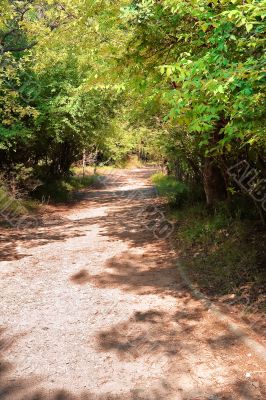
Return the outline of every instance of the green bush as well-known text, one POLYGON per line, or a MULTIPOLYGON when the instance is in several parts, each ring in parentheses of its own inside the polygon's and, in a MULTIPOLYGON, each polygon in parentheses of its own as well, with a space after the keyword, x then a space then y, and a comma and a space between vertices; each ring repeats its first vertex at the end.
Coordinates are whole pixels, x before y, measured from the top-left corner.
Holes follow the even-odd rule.
POLYGON ((72 200, 76 191, 89 187, 96 183, 98 179, 98 175, 94 175, 90 176, 80 177, 74 176, 70 177, 64 180, 63 179, 57 180, 49 180, 45 182, 36 189, 31 195, 39 200, 48 202, 61 203, 67 202, 72 200))
POLYGON ((220 232, 223 232, 226 228, 230 226, 231 218, 222 211, 224 210, 220 210, 214 215, 209 214, 202 212, 200 216, 196 211, 194 216, 190 217, 189 221, 190 221, 189 225, 185 228, 183 234, 185 239, 186 239, 190 242, 200 242, 204 243, 209 242, 213 242, 219 240, 220 232))
POLYGON ((167 198, 170 204, 182 205, 187 199, 189 191, 188 186, 182 182, 178 181, 175 177, 171 176, 167 176, 161 173, 158 173, 152 176, 152 181, 156 188, 159 194, 160 195, 167 198))
POLYGON ((0 222, 1 224, 20 217, 25 215, 35 213, 38 209, 39 204, 31 199, 17 198, 14 197, 0 181, 0 222))
POLYGON ((0 213, 6 213, 6 214, 11 213, 15 213, 18 215, 22 215, 24 211, 24 207, 10 195, 4 187, 0 187, 0 213))

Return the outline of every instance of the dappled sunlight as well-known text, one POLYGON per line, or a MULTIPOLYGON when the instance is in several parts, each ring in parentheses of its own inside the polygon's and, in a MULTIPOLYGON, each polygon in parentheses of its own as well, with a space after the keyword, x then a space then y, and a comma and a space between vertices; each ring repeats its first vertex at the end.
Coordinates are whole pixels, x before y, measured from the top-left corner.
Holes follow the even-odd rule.
POLYGON ((157 294, 168 295, 176 297, 186 296, 187 292, 184 290, 184 286, 180 281, 177 269, 173 260, 166 261, 166 257, 169 253, 169 249, 166 248, 164 252, 161 246, 156 247, 139 255, 131 251, 125 252, 107 261, 104 272, 98 275, 93 275, 88 271, 84 270, 77 274, 71 277, 72 282, 79 284, 91 283, 99 287, 106 288, 116 287, 126 291, 131 291, 138 294, 157 294))
POLYGON ((33 229, 28 228, 16 230, 9 228, 3 229, 1 230, 0 245, 0 261, 7 261, 18 260, 31 255, 33 249, 39 246, 44 246, 53 242, 63 242, 72 237, 82 236, 84 233, 80 231, 71 225, 70 226, 68 220, 58 221, 50 222, 47 227, 40 223, 40 226, 33 229), (20 248, 24 248, 21 253, 20 248))
POLYGON ((266 187, 265 94, 265 0, 163 0, 0 0, 0 400, 266 400, 266 350, 265 346, 266 187))
POLYGON ((241 397, 244 389, 252 400, 263 391, 260 375, 256 375, 256 388, 245 377, 245 372, 257 370, 257 360, 254 354, 248 357, 246 349, 208 309, 196 299, 181 279, 176 265, 177 251, 172 248, 169 241, 154 236, 154 220, 146 210, 152 203, 162 211, 165 205, 156 196, 148 180, 150 171, 146 170, 136 175, 129 171, 121 179, 121 186, 118 191, 115 182, 112 188, 92 188, 83 192, 74 205, 51 208, 51 214, 44 215, 35 230, 25 229, 20 232, 8 230, 13 239, 7 254, 2 252, 3 262, 2 302, 5 312, 1 320, 6 329, 2 331, 3 341, 9 344, 1 347, 1 361, 0 398, 4 400, 166 400, 208 400, 212 398, 235 400, 241 397), (127 183, 130 175, 132 188, 127 183))
MULTIPOLYGON (((258 400, 258 389, 249 381, 240 376, 235 377, 235 367, 238 361, 234 354, 229 355, 230 367, 225 369, 223 363, 227 362, 207 348, 201 351, 192 336, 195 329, 185 334, 188 339, 184 340, 184 327, 172 321, 174 315, 157 311, 152 309, 146 312, 137 312, 123 325, 114 326, 108 331, 103 332, 98 334, 98 351, 105 352, 114 352, 117 357, 122 360, 127 360, 127 371, 130 371, 130 364, 134 365, 135 358, 140 358, 147 362, 151 371, 160 371, 161 375, 156 379, 152 376, 148 382, 140 382, 130 389, 115 393, 90 390, 86 387, 76 391, 71 384, 62 387, 50 384, 45 376, 32 374, 32 377, 17 377, 15 373, 16 365, 8 360, 10 352, 20 340, 21 335, 11 336, 8 329, 0 328, 0 400, 128 400, 190 400, 194 399, 207 400, 214 398, 232 400, 236 398, 243 399, 258 400), (204 388, 200 385, 204 381, 204 388)), ((258 386, 262 389, 261 382, 258 386)))

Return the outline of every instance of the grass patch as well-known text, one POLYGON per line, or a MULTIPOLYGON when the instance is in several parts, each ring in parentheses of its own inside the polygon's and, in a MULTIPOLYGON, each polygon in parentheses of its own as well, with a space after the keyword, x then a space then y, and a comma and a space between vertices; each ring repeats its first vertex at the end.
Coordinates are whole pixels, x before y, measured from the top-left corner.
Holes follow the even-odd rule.
MULTIPOLYGON (((169 219, 175 223, 176 228, 173 239, 180 255, 185 274, 194 287, 206 296, 213 300, 228 304, 230 298, 230 308, 236 308, 238 313, 244 315, 248 309, 251 319, 255 315, 262 314, 266 307, 266 251, 265 247, 266 233, 255 219, 249 209, 251 205, 239 203, 239 208, 233 207, 234 213, 230 203, 223 202, 217 206, 215 212, 211 212, 199 198, 194 196, 187 187, 177 181, 172 177, 156 174, 152 179, 158 190, 159 194, 168 199, 169 207, 169 219)), ((262 323, 256 322, 255 329, 261 332, 266 326, 262 323)))
POLYGON ((9 225, 9 220, 13 223, 19 218, 26 215, 35 213, 38 211, 39 205, 36 201, 29 199, 14 198, 3 186, 0 189, 0 223, 4 225, 9 225))
POLYGON ((15 213, 18 215, 23 215, 24 212, 25 214, 25 209, 21 202, 20 201, 15 199, 2 187, 0 187, 0 210, 1 214, 15 213))
POLYGON ((248 307, 249 311, 265 311, 266 299, 265 285, 266 281, 265 267, 266 255, 265 246, 266 234, 252 221, 237 219, 224 212, 224 206, 217 210, 215 214, 210 214, 204 205, 184 207, 178 210, 172 210, 170 214, 172 219, 177 222, 176 243, 181 256, 183 268, 187 276, 194 286, 211 299, 223 301, 229 297, 234 305, 242 305, 242 311, 248 307))
POLYGON ((69 202, 74 199, 75 192, 89 187, 96 183, 98 179, 98 175, 92 175, 90 176, 81 177, 79 176, 73 176, 66 179, 55 180, 51 180, 46 182, 40 186, 33 192, 33 196, 39 200, 44 202, 61 203, 69 202))
POLYGON ((152 176, 152 182, 155 186, 160 196, 167 198, 168 202, 172 205, 180 205, 187 199, 188 193, 188 186, 182 182, 178 181, 175 177, 171 176, 167 176, 162 173, 157 173, 152 176))
MULTIPOLYGON (((96 174, 99 175, 113 171, 116 167, 112 166, 97 166, 96 169, 96 174)), ((75 177, 82 177, 83 179, 83 167, 78 167, 76 166, 71 168, 71 171, 75 177)), ((95 171, 95 167, 91 166, 86 166, 84 170, 85 176, 86 177, 84 178, 93 176, 95 171)))
POLYGON ((199 282, 201 287, 209 289, 209 293, 218 294, 227 294, 233 290, 238 286, 241 280, 251 273, 256 270, 256 265, 260 265, 259 258, 264 252, 263 248, 260 244, 263 237, 265 240, 265 232, 258 231, 254 226, 247 221, 237 220, 225 215, 223 211, 219 211, 214 215, 209 215, 204 206, 197 206, 184 209, 178 213, 172 211, 171 216, 177 223, 178 228, 176 234, 177 241, 191 273, 195 274, 199 282), (214 292, 211 290, 215 288, 214 292))

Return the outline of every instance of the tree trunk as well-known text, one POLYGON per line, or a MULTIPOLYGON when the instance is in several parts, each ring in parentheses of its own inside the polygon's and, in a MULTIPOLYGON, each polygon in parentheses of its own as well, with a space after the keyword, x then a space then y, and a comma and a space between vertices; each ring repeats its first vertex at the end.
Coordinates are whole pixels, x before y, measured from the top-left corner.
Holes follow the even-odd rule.
POLYGON ((87 150, 83 149, 83 159, 82 163, 83 173, 83 179, 85 176, 86 161, 86 151, 87 150))
POLYGON ((207 205, 212 207, 218 202, 226 199, 227 196, 225 180, 220 169, 213 159, 207 156, 204 161, 203 173, 203 177, 204 189, 206 196, 207 205))
MULTIPOLYGON (((203 169, 203 181, 204 189, 206 197, 207 205, 211 207, 214 206, 217 202, 225 200, 227 197, 226 182, 224 177, 223 172, 218 163, 216 159, 212 157, 205 156, 204 160, 203 169)), ((221 117, 221 119, 217 123, 212 135, 209 145, 212 147, 216 146, 221 138, 221 129, 225 127, 228 122, 225 118, 221 117)))
POLYGON ((73 154, 73 150, 71 145, 67 142, 64 142, 59 144, 55 150, 53 155, 53 159, 52 163, 50 167, 51 174, 52 176, 60 178, 69 174, 70 168, 75 158, 73 154))

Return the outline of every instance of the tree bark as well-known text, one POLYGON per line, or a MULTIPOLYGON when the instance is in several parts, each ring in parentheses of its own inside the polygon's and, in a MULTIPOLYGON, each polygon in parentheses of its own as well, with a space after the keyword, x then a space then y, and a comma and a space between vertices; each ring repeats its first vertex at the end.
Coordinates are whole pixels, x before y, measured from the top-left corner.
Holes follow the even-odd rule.
MULTIPOLYGON (((213 207, 217 202, 225 200, 227 197, 227 189, 225 177, 221 168, 219 165, 217 158, 210 156, 205 156, 203 166, 203 181, 204 189, 206 197, 207 205, 213 207)), ((225 118, 221 117, 221 119, 217 123, 212 135, 209 145, 212 148, 216 146, 221 138, 221 129, 225 127, 228 122, 225 118)))
POLYGON ((86 161, 86 151, 87 150, 83 149, 83 159, 82 163, 83 171, 83 179, 85 176, 86 161))
POLYGON ((218 166, 213 158, 206 157, 204 161, 203 174, 203 179, 204 189, 206 197, 207 205, 211 207, 215 205, 218 202, 226 199, 227 195, 225 181, 221 170, 218 166))

